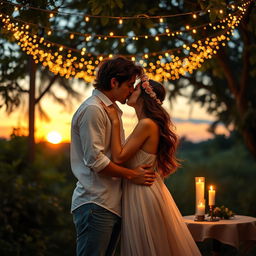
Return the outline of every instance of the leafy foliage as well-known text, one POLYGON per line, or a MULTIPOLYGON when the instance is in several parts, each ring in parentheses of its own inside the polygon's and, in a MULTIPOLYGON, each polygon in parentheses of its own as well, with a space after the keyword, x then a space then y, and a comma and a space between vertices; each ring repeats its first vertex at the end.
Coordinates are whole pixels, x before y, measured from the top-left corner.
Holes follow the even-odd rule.
POLYGON ((10 141, 0 140, 0 184, 1 188, 0 201, 0 217, 1 221, 0 232, 0 255, 70 255, 74 254, 74 232, 69 211, 70 197, 73 184, 66 184, 73 178, 69 176, 69 166, 67 154, 67 148, 59 149, 56 153, 56 149, 50 148, 49 145, 37 145, 37 154, 35 163, 31 166, 26 159, 26 137, 13 137, 10 141), (67 242, 70 246, 66 247, 67 242))

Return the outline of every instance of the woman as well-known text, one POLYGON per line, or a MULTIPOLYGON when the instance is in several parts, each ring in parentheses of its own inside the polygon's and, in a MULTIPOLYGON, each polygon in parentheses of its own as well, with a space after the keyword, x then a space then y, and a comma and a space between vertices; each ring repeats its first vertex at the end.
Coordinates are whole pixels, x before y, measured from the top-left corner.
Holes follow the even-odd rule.
POLYGON ((121 256, 166 256, 188 256, 201 255, 185 223, 183 222, 182 217, 170 193, 163 182, 163 178, 174 172, 179 165, 175 155, 177 140, 177 136, 172 130, 173 125, 168 114, 161 105, 165 97, 165 90, 163 86, 154 80, 150 80, 144 73, 141 80, 128 100, 127 104, 134 107, 139 121, 136 127, 123 146, 121 145, 120 132, 120 123, 114 106, 104 107, 112 123, 112 133, 111 142, 112 160, 118 164, 125 163, 126 167, 133 168, 142 164, 153 164, 157 177, 152 186, 146 187, 133 184, 125 180, 123 182, 122 217, 121 250, 121 256))

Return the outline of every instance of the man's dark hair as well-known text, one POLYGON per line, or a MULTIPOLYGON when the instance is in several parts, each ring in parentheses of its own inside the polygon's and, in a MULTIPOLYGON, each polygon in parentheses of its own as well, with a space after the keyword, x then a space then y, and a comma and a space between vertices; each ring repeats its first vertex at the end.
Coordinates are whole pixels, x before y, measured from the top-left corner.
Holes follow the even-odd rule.
POLYGON ((94 83, 94 87, 100 90, 108 91, 111 90, 111 80, 112 78, 116 78, 119 83, 119 87, 123 82, 130 80, 134 75, 139 76, 142 74, 143 70, 141 66, 136 65, 133 61, 129 60, 122 56, 117 56, 117 57, 110 59, 106 59, 101 62, 98 68, 95 81, 94 83))

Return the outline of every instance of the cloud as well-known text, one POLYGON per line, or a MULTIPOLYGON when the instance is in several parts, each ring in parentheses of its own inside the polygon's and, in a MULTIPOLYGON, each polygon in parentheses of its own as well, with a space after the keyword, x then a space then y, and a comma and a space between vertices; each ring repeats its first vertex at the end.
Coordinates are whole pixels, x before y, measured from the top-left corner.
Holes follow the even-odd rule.
POLYGON ((178 118, 173 118, 173 122, 176 123, 186 123, 201 124, 209 124, 209 125, 214 121, 203 119, 198 119, 190 118, 186 119, 178 118))

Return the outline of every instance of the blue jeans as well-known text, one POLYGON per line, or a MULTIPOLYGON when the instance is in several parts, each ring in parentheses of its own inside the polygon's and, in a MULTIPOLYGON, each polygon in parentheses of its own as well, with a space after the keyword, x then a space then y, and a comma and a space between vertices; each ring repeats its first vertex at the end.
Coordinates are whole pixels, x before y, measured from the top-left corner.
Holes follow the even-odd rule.
POLYGON ((121 222, 121 218, 104 208, 96 204, 90 203, 81 206, 73 211, 73 220, 76 228, 77 236, 77 249, 76 256, 110 256, 114 254, 116 247, 120 237, 121 222))

